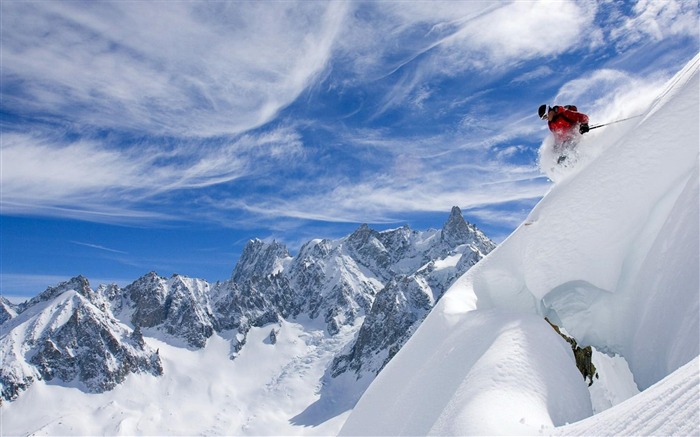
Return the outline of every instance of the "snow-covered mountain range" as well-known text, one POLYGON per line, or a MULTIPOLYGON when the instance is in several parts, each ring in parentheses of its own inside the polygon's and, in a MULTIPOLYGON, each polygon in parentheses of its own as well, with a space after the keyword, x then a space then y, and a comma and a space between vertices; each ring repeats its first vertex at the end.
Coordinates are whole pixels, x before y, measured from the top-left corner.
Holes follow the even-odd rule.
POLYGON ((568 169, 557 165, 549 143, 543 143, 541 167, 557 182, 518 229, 474 268, 456 280, 419 328, 368 388, 341 429, 343 435, 700 435, 700 192, 699 188, 700 102, 700 54, 678 73, 644 112, 633 121, 592 132, 578 145, 579 161, 568 169), (545 320, 545 316, 580 344, 593 346, 593 363, 598 369, 591 385, 578 374, 570 347, 545 320))
MULTIPOLYGON (((345 384, 355 385, 351 396, 343 396, 342 408, 325 408, 323 416, 329 418, 348 410, 387 361, 398 351, 452 282, 494 249, 495 244, 473 225, 466 222, 456 206, 441 230, 416 231, 406 227, 379 232, 364 225, 348 236, 337 240, 312 240, 293 257, 282 243, 253 240, 247 244, 229 280, 215 283, 178 275, 165 279, 152 271, 123 288, 113 285, 101 285, 93 290, 85 277, 78 277, 51 288, 19 306, 2 300, 0 350, 3 409, 21 412, 24 398, 44 389, 72 388, 87 396, 114 390, 131 375, 149 375, 168 384, 170 353, 195 355, 215 344, 228 344, 223 358, 233 363, 244 355, 254 355, 261 344, 277 348, 279 342, 297 342, 323 351, 295 363, 295 357, 266 357, 284 365, 273 370, 264 386, 273 387, 300 364, 323 370, 302 379, 309 391, 306 407, 332 388, 345 384), (251 336, 257 339, 263 330, 262 340, 251 346, 251 336)), ((47 416, 46 432, 64 433, 57 417, 47 416)), ((36 431, 20 427, 25 422, 10 419, 4 427, 18 433, 36 431)), ((249 379, 248 370, 230 374, 234 380, 249 379)), ((311 419, 307 413, 298 419, 300 423, 311 419)), ((149 400, 146 393, 135 397, 149 400)))

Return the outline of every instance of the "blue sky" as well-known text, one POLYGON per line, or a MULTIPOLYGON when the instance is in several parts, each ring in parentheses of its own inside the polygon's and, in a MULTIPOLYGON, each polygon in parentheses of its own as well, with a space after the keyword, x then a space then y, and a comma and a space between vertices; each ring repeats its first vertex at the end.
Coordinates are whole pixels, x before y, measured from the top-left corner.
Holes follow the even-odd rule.
POLYGON ((293 253, 310 238, 339 238, 366 222, 378 230, 407 225, 419 230, 442 227, 453 204, 497 242, 508 236, 551 185, 537 168, 537 150, 548 132, 535 113, 541 103, 575 104, 599 124, 643 108, 656 91, 699 50, 698 1, 582 1, 325 2, 319 1, 213 2, 5 1, 1 3, 1 257, 0 287, 4 295, 21 300, 80 273, 96 285, 102 281, 126 284, 153 270, 166 277, 176 273, 212 281, 228 279, 245 242, 254 237, 285 242, 293 253))

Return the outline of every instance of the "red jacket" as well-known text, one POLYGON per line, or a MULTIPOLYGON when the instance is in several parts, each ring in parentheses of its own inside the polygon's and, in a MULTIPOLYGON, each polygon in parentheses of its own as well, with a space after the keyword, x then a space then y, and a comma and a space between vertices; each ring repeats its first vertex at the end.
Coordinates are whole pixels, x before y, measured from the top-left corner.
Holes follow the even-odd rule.
POLYGON ((567 109, 563 106, 556 106, 557 111, 552 120, 548 122, 549 129, 553 133, 556 143, 562 143, 571 140, 579 135, 578 127, 582 124, 587 124, 589 120, 587 115, 573 110, 567 109))

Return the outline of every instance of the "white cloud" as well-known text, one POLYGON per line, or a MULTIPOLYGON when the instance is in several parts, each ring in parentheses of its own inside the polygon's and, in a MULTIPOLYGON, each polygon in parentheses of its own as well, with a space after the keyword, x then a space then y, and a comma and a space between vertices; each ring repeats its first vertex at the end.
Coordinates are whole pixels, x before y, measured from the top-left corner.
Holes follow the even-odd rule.
POLYGON ((218 184, 257 174, 264 174, 273 166, 289 162, 302 153, 299 135, 286 127, 260 134, 247 134, 223 144, 209 145, 195 141, 167 146, 160 144, 135 144, 125 148, 111 148, 98 141, 86 140, 57 144, 55 138, 18 133, 3 133, 2 146, 0 150, 0 183, 2 187, 2 206, 5 213, 56 215, 81 218, 96 221, 129 221, 149 219, 165 219, 168 215, 140 212, 136 209, 138 202, 145 200, 153 201, 163 194, 189 188, 199 188, 218 184))
POLYGON ((326 66, 347 8, 343 2, 236 2, 232 3, 210 2, 3 2, 3 79, 17 92, 5 93, 6 103, 23 112, 53 113, 82 124, 100 127, 133 129, 157 134, 205 136, 240 133, 271 120, 280 109, 291 103, 326 66))
POLYGON ((541 65, 533 70, 525 73, 516 78, 511 82, 516 83, 526 83, 531 81, 535 81, 540 79, 544 79, 551 76, 554 72, 549 66, 545 65, 541 65))
MULTIPOLYGON (((445 186, 438 184, 430 186, 418 182, 396 185, 382 181, 368 181, 358 184, 343 185, 329 191, 294 199, 262 199, 254 203, 236 202, 234 207, 242 208, 259 216, 263 220, 275 220, 279 217, 284 217, 331 222, 356 222, 393 223, 403 214, 428 211, 435 212, 448 211, 453 205, 459 205, 465 208, 476 208, 487 210, 494 205, 540 198, 549 187, 548 183, 539 177, 530 180, 504 181, 499 183, 477 184, 470 186, 445 186)), ((504 224, 511 225, 512 219, 506 216, 494 214, 492 224, 504 224)))
POLYGON ((120 250, 114 249, 100 245, 95 244, 91 243, 75 241, 71 241, 71 243, 82 246, 100 250, 112 253, 124 254, 128 254, 128 253, 120 250))
POLYGON ((483 66, 491 68, 497 65, 502 65, 533 58, 561 53, 571 48, 583 44, 583 34, 592 24, 595 13, 595 8, 586 7, 585 3, 578 3, 571 1, 554 2, 540 1, 517 1, 507 5, 466 24, 462 29, 447 40, 446 45, 456 45, 455 51, 467 51, 464 62, 468 65, 473 62, 469 58, 480 52, 486 54, 486 58, 482 58, 483 66))
MULTIPOLYGON (((344 221, 385 221, 398 211, 447 210, 452 206, 477 207, 538 197, 548 186, 532 168, 508 163, 517 153, 521 137, 544 134, 545 125, 535 122, 533 109, 510 109, 494 123, 488 116, 491 91, 481 84, 468 96, 440 88, 442 78, 463 74, 464 82, 496 80, 498 75, 529 59, 550 58, 570 50, 601 43, 602 35, 594 20, 600 5, 588 1, 442 2, 284 2, 2 2, 4 105, 20 114, 48 114, 91 134, 90 139, 57 140, 60 134, 3 133, 1 181, 4 211, 11 213, 37 212, 77 217, 166 218, 166 214, 140 212, 140 201, 156 203, 178 190, 207 187, 251 177, 282 184, 278 193, 240 192, 190 194, 191 203, 206 203, 218 195, 228 202, 212 201, 212 209, 242 208, 262 215, 344 221), (353 154, 353 168, 335 162, 333 146, 328 146, 322 163, 311 162, 300 134, 291 128, 277 127, 264 134, 250 130, 272 120, 306 89, 331 76, 328 86, 342 95, 342 86, 364 86, 359 93, 371 94, 375 116, 395 108, 423 112, 434 109, 432 98, 443 98, 446 113, 458 107, 462 122, 440 134, 397 135, 392 126, 381 129, 339 123, 319 128, 353 154), (115 144, 94 134, 94 129, 132 129, 148 138, 141 144, 115 144), (276 174, 309 164, 294 174, 299 180, 275 180, 276 174)), ((616 111, 633 97, 632 90, 652 90, 657 83, 638 80, 610 67, 567 82, 556 99, 576 104, 602 119, 616 115, 608 106, 612 98, 616 111)), ((680 2, 661 4, 639 2, 623 34, 632 39, 631 26, 639 26, 637 37, 688 33, 693 26, 684 14, 697 18, 697 12, 680 2)), ((558 73, 560 63, 536 67, 511 81, 535 83, 558 73)))
POLYGON ((341 37, 336 42, 337 62, 342 63, 349 73, 345 80, 351 82, 371 82, 392 75, 410 64, 433 63, 430 59, 424 59, 421 55, 431 53, 448 38, 472 21, 483 15, 503 7, 503 3, 492 2, 450 1, 384 1, 382 2, 361 2, 353 3, 354 10, 347 16, 341 37))
MULTIPOLYGON (((466 151, 455 148, 453 139, 451 150, 438 155, 425 156, 417 146, 393 148, 402 152, 389 159, 383 159, 375 171, 352 178, 345 175, 318 177, 309 183, 300 182, 287 190, 281 189, 279 194, 261 198, 256 196, 242 196, 235 199, 217 200, 212 203, 223 209, 244 210, 259 218, 260 222, 275 222, 283 218, 332 222, 354 222, 393 223, 404 214, 429 211, 433 212, 447 211, 454 205, 487 210, 499 204, 537 199, 550 187, 549 182, 542 178, 534 165, 514 165, 502 160, 510 157, 494 153, 495 160, 486 158, 487 150, 476 150, 466 151)), ((503 215, 493 222, 511 225, 512 219, 503 215)), ((429 144, 424 144, 425 151, 430 149, 429 144)), ((447 143, 443 149, 450 149, 447 143)), ((442 138, 434 141, 446 141, 442 138)))
POLYGON ((648 36, 658 41, 670 36, 679 35, 686 35, 698 38, 698 2, 682 0, 638 0, 632 9, 633 15, 624 19, 621 26, 612 29, 611 36, 620 40, 620 44, 625 45, 634 43, 648 36))
POLYGON ((590 115, 593 124, 613 121, 644 113, 670 77, 659 72, 649 77, 640 77, 623 71, 610 69, 601 69, 592 71, 585 75, 565 83, 559 91, 555 99, 555 104, 569 104, 576 101, 579 110, 590 115))
MULTIPOLYGON (((442 78, 455 76, 469 70, 479 73, 498 74, 512 70, 514 65, 536 58, 556 55, 578 47, 585 48, 591 43, 588 36, 596 30, 594 20, 597 8, 595 3, 584 1, 517 1, 513 2, 381 2, 374 4, 366 14, 356 14, 348 26, 349 35, 338 41, 339 48, 352 63, 359 80, 372 80, 393 75, 398 78, 387 93, 376 114, 381 115, 390 109, 423 103, 426 97, 426 85, 442 78)), ((548 70, 541 70, 536 74, 547 74, 548 70)))

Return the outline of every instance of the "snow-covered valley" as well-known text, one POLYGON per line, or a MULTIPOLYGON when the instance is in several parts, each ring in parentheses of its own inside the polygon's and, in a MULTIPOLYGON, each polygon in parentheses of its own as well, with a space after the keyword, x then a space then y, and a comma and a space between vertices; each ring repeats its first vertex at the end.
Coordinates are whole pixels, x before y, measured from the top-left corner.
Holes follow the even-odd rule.
POLYGON ((310 426, 316 418, 303 416, 303 406, 314 404, 319 387, 313 386, 313 381, 320 381, 330 360, 354 330, 348 329, 335 337, 326 337, 322 326, 316 331, 306 329, 297 323, 281 322, 277 332, 277 342, 273 345, 269 340, 270 328, 253 328, 249 334, 248 344, 234 361, 229 359, 230 339, 218 334, 213 335, 204 349, 193 351, 147 337, 148 345, 158 349, 163 360, 163 375, 158 377, 145 374, 133 374, 112 391, 91 395, 66 384, 35 384, 16 401, 3 406, 3 435, 252 435, 285 435, 303 433, 326 435, 336 433, 347 414, 310 426))

